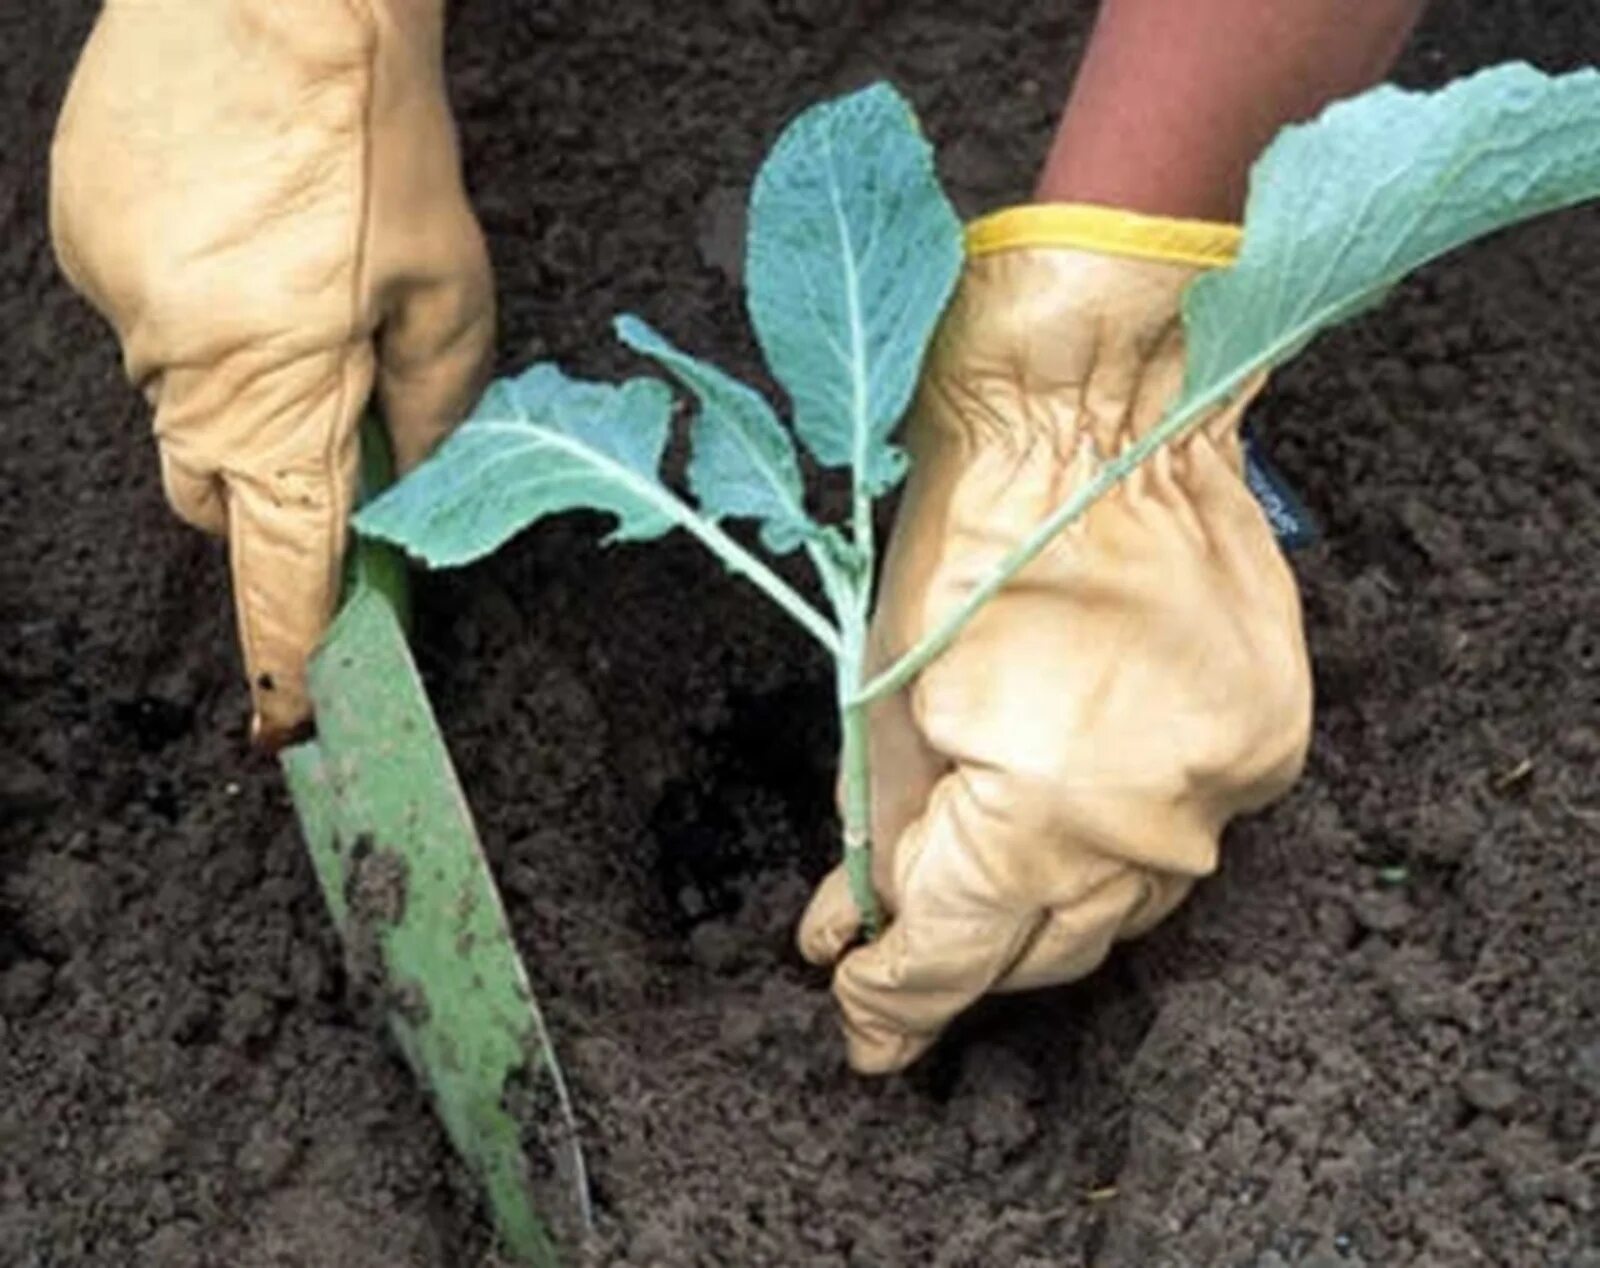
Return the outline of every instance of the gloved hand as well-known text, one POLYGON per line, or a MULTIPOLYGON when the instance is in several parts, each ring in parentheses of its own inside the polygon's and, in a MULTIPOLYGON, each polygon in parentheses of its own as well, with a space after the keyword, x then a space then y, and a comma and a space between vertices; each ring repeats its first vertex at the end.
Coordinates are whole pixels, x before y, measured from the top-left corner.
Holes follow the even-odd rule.
POLYGON ((443 0, 205 0, 106 0, 68 91, 52 154, 51 231, 63 271, 116 328, 128 376, 151 400, 167 498, 184 520, 228 537, 239 631, 255 704, 254 735, 271 748, 291 737, 309 718, 304 666, 337 601, 346 528, 357 472, 357 422, 375 382, 401 470, 414 465, 469 408, 486 378, 493 326, 492 283, 482 236, 466 201, 442 74, 443 0))
MULTIPOLYGON (((953 644, 904 691, 877 704, 872 719, 874 881, 892 918, 880 939, 849 951, 858 919, 841 869, 824 880, 801 922, 800 948, 813 963, 833 964, 852 1066, 869 1073, 898 1071, 926 1049, 950 1019, 984 993, 1071 981, 1093 971, 1115 942, 1150 929, 1215 865, 1223 825, 1283 794, 1303 767, 1312 697, 1296 584, 1242 475, 1240 399, 1114 489, 981 610, 953 644)), ((933 346, 907 431, 913 466, 887 557, 869 655, 880 669, 911 647, 1102 462, 1153 426, 1178 389, 1182 373, 1181 292, 1198 268, 1231 260, 1238 233, 1228 226, 1154 219, 1077 205, 1007 211, 972 226, 965 276, 933 346)))

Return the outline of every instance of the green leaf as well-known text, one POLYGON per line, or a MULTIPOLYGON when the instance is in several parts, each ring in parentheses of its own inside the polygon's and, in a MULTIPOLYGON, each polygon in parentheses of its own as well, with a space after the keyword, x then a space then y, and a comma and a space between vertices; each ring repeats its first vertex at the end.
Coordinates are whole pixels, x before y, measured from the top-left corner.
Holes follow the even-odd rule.
POLYGON ((692 453, 687 473, 690 487, 704 512, 714 518, 747 517, 761 520, 763 541, 775 554, 791 551, 817 530, 803 508, 803 485, 793 442, 762 395, 718 369, 685 353, 636 316, 624 315, 614 323, 619 338, 629 347, 662 363, 697 397, 700 407, 691 428, 692 453))
POLYGON ((746 276, 750 314, 769 364, 792 400, 797 433, 821 464, 852 467, 858 487, 872 496, 890 488, 904 472, 904 458, 888 439, 910 400, 930 336, 954 286, 963 258, 961 224, 940 189, 928 144, 908 103, 884 83, 804 112, 786 128, 757 176, 751 200, 746 276))
POLYGON ((672 401, 666 384, 642 377, 614 386, 570 380, 553 364, 544 363, 492 384, 468 420, 414 473, 358 513, 354 523, 361 532, 393 542, 433 566, 453 566, 481 558, 523 528, 553 513, 588 508, 612 514, 618 522, 608 542, 656 538, 693 513, 660 483, 658 471, 668 435, 672 401))
POLYGON ((1234 392, 1250 375, 1293 357, 1315 334, 1378 303, 1396 282, 1425 263, 1473 239, 1527 218, 1600 196, 1600 74, 1590 69, 1551 78, 1524 64, 1507 64, 1461 79, 1434 93, 1413 93, 1386 85, 1328 109, 1316 121, 1282 131, 1253 169, 1241 255, 1233 267, 1204 276, 1189 286, 1184 303, 1188 356, 1184 391, 1169 417, 1204 410, 1234 392))
POLYGON ((679 526, 695 537, 731 571, 755 584, 834 655, 838 655, 839 633, 778 574, 661 483, 659 469, 669 432, 672 398, 666 383, 641 377, 613 386, 568 379, 556 366, 545 363, 492 385, 469 418, 427 461, 354 517, 359 532, 395 543, 432 566, 462 565, 488 554, 514 534, 548 516, 576 509, 609 513, 618 521, 607 542, 649 540, 679 526))

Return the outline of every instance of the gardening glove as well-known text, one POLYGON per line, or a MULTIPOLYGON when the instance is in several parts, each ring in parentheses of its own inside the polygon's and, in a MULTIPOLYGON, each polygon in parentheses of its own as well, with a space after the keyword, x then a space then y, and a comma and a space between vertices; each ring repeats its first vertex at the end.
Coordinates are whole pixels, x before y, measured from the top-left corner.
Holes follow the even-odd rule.
POLYGON ((483 238, 466 201, 442 74, 443 0, 106 0, 68 90, 52 153, 51 231, 58 258, 70 281, 110 320, 121 342, 125 372, 151 402, 167 499, 185 521, 228 538, 240 639, 254 698, 254 736, 269 748, 284 743, 308 722, 305 665, 335 606, 358 462, 357 423, 375 384, 401 471, 415 464, 468 409, 486 377, 493 327, 492 285, 483 238))
MULTIPOLYGON (((875 704, 871 716, 874 882, 891 918, 881 938, 851 950, 859 919, 841 868, 824 880, 804 916, 798 941, 810 961, 833 965, 851 1065, 869 1074, 901 1069, 926 1049, 951 1018, 983 994, 1071 981, 1092 972, 1115 942, 1150 929, 1217 863, 1219 833, 1230 819, 1284 794, 1302 768, 1310 727, 1311 687, 1295 582, 1241 473, 1240 414, 1259 383, 1134 472, 1016 576, 906 689, 875 704)), ((935 339, 908 425, 912 470, 888 554, 868 654, 880 670, 916 644, 1097 468, 1155 425, 1179 388, 1184 365, 1179 297, 1199 269, 1231 261, 1238 234, 1231 226, 1159 220, 1099 208, 1050 206, 1007 211, 971 227, 965 276, 935 339)))

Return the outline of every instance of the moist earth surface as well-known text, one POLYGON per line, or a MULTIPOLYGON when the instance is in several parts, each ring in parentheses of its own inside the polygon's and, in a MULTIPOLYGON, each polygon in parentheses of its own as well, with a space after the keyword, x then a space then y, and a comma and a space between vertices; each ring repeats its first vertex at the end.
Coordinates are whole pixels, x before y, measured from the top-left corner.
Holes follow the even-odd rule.
MULTIPOLYGON (((1352 1266, 1600 1265, 1600 606, 1599 219, 1579 210, 1512 232, 1424 271, 1382 311, 1325 340, 1277 379, 1253 412, 1260 438, 1322 524, 1322 543, 1298 555, 1319 709, 1307 776, 1283 803, 1229 831, 1222 868, 1177 916, 1082 985, 983 1005, 907 1077, 864 1082, 844 1070, 824 980, 791 951, 792 926, 832 850, 830 678, 805 640, 689 543, 602 550, 582 517, 537 531, 489 562, 422 585, 418 653, 574 1087, 601 1223, 588 1262, 612 1265, 1352 1266)), ((94 4, 5 5, 0 126, 0 542, 0 1263, 22 1266, 431 1268, 496 1262, 471 1185, 392 1047, 355 1003, 276 768, 248 756, 223 552, 166 514, 143 406, 125 386, 106 330, 57 280, 46 242, 44 180, 51 122, 94 4)), ((464 0, 450 18, 450 76, 470 181, 498 267, 502 368, 547 355, 591 375, 625 370, 607 320, 627 308, 740 373, 760 375, 737 292, 741 204, 753 167, 785 119, 816 98, 888 76, 919 105, 960 208, 971 215, 1025 196, 1092 16, 1083 0, 676 5, 464 0)), ((1592 8, 1575 0, 1481 5, 1440 0, 1397 74, 1417 86, 1514 56, 1564 70, 1600 55, 1592 8)))

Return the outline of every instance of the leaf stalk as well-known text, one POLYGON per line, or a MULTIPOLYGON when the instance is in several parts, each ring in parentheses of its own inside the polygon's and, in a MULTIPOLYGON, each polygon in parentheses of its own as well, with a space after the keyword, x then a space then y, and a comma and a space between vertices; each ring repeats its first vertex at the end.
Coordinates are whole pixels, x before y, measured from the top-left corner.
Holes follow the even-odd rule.
POLYGON ((843 653, 843 643, 839 630, 775 572, 713 522, 690 512, 679 519, 679 524, 720 557, 729 570, 744 577, 780 606, 837 660, 843 653))
POLYGON ((882 915, 872 880, 871 805, 871 777, 867 707, 850 701, 859 693, 863 624, 848 632, 849 650, 839 661, 839 704, 841 728, 841 768, 842 854, 851 896, 860 914, 862 931, 868 940, 876 938, 881 929, 882 915))

